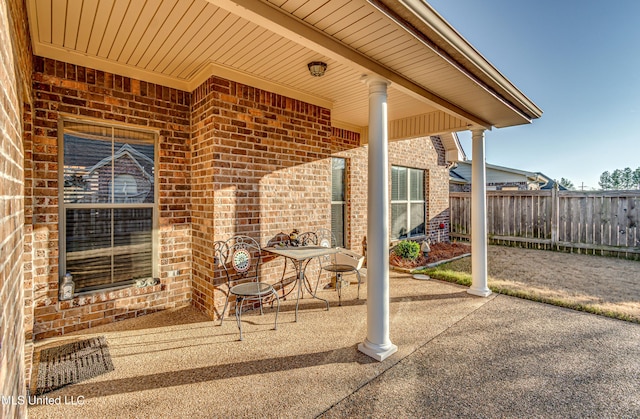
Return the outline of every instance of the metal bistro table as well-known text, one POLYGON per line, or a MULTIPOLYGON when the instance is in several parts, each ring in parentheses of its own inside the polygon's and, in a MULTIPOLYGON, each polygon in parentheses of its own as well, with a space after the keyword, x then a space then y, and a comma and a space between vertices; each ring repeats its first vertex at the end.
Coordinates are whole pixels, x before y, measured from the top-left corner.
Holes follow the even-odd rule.
POLYGON ((306 284, 304 276, 306 266, 305 262, 316 257, 324 256, 337 253, 338 249, 319 246, 302 246, 298 247, 286 246, 282 247, 276 246, 274 247, 266 247, 262 250, 285 257, 292 261, 295 267, 297 276, 297 297, 295 315, 295 321, 298 322, 298 308, 300 296, 302 290, 301 286, 306 286, 311 296, 326 303, 328 310, 329 306, 328 301, 317 296, 306 284))

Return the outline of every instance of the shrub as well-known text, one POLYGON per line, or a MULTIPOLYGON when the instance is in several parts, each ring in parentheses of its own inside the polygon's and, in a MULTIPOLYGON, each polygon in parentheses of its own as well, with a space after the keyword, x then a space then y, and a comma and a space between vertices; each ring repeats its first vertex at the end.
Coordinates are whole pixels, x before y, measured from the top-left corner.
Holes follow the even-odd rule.
POLYGON ((404 259, 414 260, 418 258, 420 255, 421 248, 419 243, 412 241, 406 240, 402 240, 404 241, 399 242, 394 249, 395 254, 399 256, 404 259))

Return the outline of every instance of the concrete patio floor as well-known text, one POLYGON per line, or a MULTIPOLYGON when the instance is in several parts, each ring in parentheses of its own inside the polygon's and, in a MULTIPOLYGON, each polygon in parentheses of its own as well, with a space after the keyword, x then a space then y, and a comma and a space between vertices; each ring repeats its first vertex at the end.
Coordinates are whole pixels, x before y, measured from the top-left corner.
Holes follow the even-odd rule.
POLYGON ((640 417, 640 325, 499 295, 482 298, 467 295, 465 287, 433 280, 418 281, 405 274, 391 272, 390 338, 399 348, 396 354, 379 364, 355 349, 366 335, 366 306, 364 300, 355 300, 355 285, 343 290, 343 306, 338 308, 335 290, 321 291, 332 303, 328 312, 318 300, 303 299, 299 323, 294 322, 295 299, 282 302, 278 331, 272 330, 274 315, 269 309, 263 317, 256 311, 243 316, 245 341, 238 341, 238 330, 232 317, 219 326, 191 307, 158 313, 39 343, 36 349, 97 335, 106 336, 115 371, 47 394, 51 399, 61 396, 62 404, 31 406, 28 411, 30 418, 50 418, 275 417, 281 418, 346 417, 640 417), (82 402, 76 405, 64 404, 65 398, 82 402))

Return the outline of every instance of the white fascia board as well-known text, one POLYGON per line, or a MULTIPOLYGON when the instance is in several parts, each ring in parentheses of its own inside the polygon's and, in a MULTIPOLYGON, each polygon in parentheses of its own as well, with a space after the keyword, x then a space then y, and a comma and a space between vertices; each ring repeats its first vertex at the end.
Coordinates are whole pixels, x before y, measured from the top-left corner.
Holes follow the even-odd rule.
MULTIPOLYGON (((499 71, 440 15, 425 1, 421 0, 398 0, 404 7, 418 18, 426 25, 438 34, 451 46, 473 64, 479 70, 510 95, 512 100, 526 110, 526 115, 519 109, 515 108, 513 109, 529 119, 542 117, 542 110, 538 107, 526 96, 509 80, 503 75, 499 71)), ((507 101, 505 104, 509 105, 513 108, 507 101)))
MULTIPOLYGON (((534 172, 527 171, 495 165, 487 163, 485 165, 486 169, 490 169, 503 172, 515 174, 527 177, 532 179, 531 180, 538 180, 538 174, 534 172)), ((472 164, 472 160, 469 160, 463 163, 471 165, 472 164)))

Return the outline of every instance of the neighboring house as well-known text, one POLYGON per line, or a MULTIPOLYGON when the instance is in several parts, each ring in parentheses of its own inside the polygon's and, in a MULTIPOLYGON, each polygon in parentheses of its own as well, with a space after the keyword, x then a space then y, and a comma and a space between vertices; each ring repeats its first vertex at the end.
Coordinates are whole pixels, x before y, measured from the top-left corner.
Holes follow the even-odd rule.
POLYGON ((136 203, 153 202, 153 198, 150 194, 154 186, 153 169, 153 144, 141 145, 124 144, 110 156, 106 157, 88 169, 86 176, 87 180, 97 176, 98 195, 106 197, 106 202, 123 203, 136 203), (150 149, 151 158, 135 148, 137 147, 150 149))
MULTIPOLYGON (((175 307, 191 304, 213 318, 219 317, 225 298, 212 253, 213 243, 236 234, 250 235, 263 245, 277 233, 331 228, 344 245, 360 252, 366 235, 369 257, 368 278, 370 309, 383 312, 388 300, 377 298, 388 289, 388 240, 404 236, 428 238, 449 222, 448 165, 462 153, 450 133, 469 129, 483 141, 485 130, 531 123, 543 113, 424 2, 329 0, 309 8, 256 0, 191 1, 181 8, 168 1, 140 2, 85 2, 62 13, 48 1, 0 1, 0 59, 0 121, 3 144, 0 186, 5 201, 0 240, 3 244, 1 354, 5 396, 24 395, 34 341, 175 307), (78 293, 70 300, 58 300, 59 283, 67 270, 74 275, 78 293), (159 281, 134 281, 149 276, 159 281)), ((267 260, 261 272, 267 281, 280 279, 283 260, 267 260)), ((384 341, 372 343, 366 350, 391 352, 387 329, 384 341)), ((20 407, 3 405, 1 417, 21 416, 20 407)))
MULTIPOLYGON (((530 172, 496 165, 486 164, 486 186, 487 190, 500 190, 504 191, 515 190, 537 190, 550 188, 554 183, 551 179, 539 172, 530 172)), ((449 171, 450 192, 469 192, 471 189, 471 184, 472 162, 469 160, 456 162, 449 171)))
POLYGON ((153 143, 146 146, 124 144, 112 155, 102 158, 106 153, 100 149, 100 142, 84 138, 80 135, 67 135, 65 139, 65 147, 83 151, 83 153, 65 153, 65 201, 77 203, 86 203, 111 202, 113 197, 113 202, 120 203, 133 203, 154 202, 150 193, 153 189, 154 151, 153 143), (145 155, 143 151, 147 152, 150 156, 145 155))
POLYGON ((540 190, 549 190, 554 189, 556 186, 558 190, 564 191, 569 190, 569 189, 554 180, 553 180, 547 176, 539 172, 537 172, 538 174, 544 178, 548 179, 548 182, 542 186, 541 186, 540 190))

